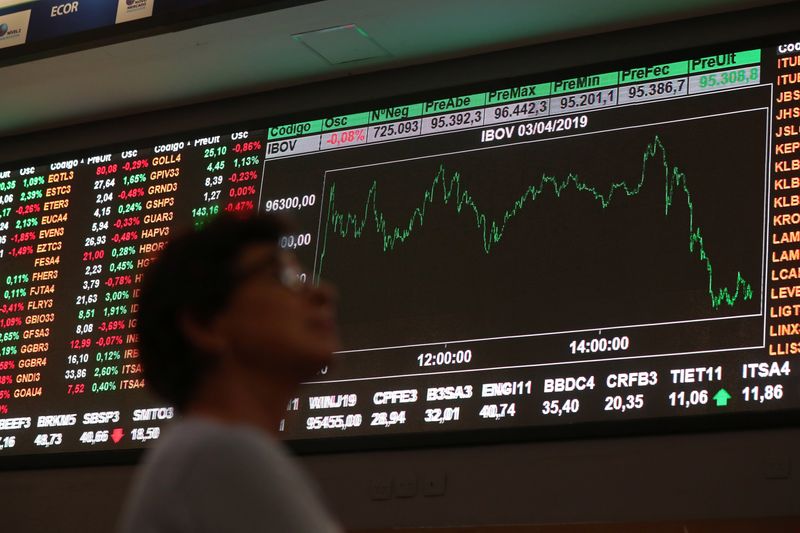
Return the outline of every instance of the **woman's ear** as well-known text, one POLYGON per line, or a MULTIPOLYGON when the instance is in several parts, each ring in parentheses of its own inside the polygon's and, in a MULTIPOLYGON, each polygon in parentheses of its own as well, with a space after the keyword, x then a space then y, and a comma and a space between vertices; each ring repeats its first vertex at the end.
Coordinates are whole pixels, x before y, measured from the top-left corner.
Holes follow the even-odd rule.
POLYGON ((182 333, 189 343, 200 352, 216 358, 227 352, 227 339, 219 326, 219 321, 213 319, 205 323, 201 322, 184 312, 179 319, 179 326, 182 333))

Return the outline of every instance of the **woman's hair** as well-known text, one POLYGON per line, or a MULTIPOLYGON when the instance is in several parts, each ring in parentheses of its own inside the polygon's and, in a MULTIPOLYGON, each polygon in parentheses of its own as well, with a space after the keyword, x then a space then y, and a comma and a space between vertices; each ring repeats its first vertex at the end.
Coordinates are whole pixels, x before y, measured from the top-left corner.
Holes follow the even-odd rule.
POLYGON ((181 326, 182 319, 188 318, 202 324, 210 322, 226 305, 237 283, 235 272, 236 264, 243 250, 253 244, 277 244, 287 225, 277 217, 263 215, 241 218, 223 215, 216 218, 200 229, 187 232, 169 242, 153 264, 149 266, 144 275, 137 316, 140 356, 147 386, 180 409, 190 400, 200 382, 211 368, 212 361, 187 339, 181 326))

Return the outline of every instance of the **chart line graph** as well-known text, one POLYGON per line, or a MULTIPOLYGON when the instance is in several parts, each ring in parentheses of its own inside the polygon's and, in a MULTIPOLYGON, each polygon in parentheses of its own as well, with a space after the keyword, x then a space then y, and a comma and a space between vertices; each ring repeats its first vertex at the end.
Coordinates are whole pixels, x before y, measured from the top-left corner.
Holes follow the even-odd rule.
POLYGON ((739 270, 735 280, 729 285, 721 284, 715 274, 714 264, 707 251, 702 229, 695 221, 695 206, 687 175, 670 161, 668 151, 661 137, 657 133, 642 151, 640 176, 630 183, 623 178, 617 179, 605 190, 592 185, 575 172, 557 176, 544 173, 534 180, 499 218, 491 219, 481 207, 465 184, 460 170, 447 170, 444 164, 440 164, 428 188, 423 191, 420 205, 413 210, 407 220, 396 225, 389 221, 379 205, 379 180, 373 180, 361 210, 355 212, 340 208, 337 203, 336 182, 331 183, 327 196, 327 205, 317 275, 322 275, 330 239, 334 236, 343 239, 359 239, 371 230, 378 234, 383 253, 390 253, 422 231, 431 208, 448 207, 470 218, 479 235, 479 244, 485 254, 490 254, 502 241, 510 222, 525 209, 530 209, 542 195, 551 194, 558 198, 569 188, 591 197, 601 209, 608 209, 619 196, 632 197, 639 195, 649 181, 656 179, 663 180, 663 212, 665 217, 670 216, 676 202, 684 202, 688 210, 687 235, 687 249, 703 266, 707 274, 707 288, 710 307, 717 310, 723 307, 734 307, 738 302, 752 299, 754 294, 751 284, 739 270), (651 176, 648 170, 650 161, 657 162, 660 176, 651 176))

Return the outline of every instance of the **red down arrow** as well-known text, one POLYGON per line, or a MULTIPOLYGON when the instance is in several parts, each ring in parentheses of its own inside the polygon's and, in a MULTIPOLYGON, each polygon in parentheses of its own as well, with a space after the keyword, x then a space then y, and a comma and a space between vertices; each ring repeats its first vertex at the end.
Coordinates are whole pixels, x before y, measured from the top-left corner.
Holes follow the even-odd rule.
POLYGON ((121 428, 114 428, 111 434, 112 439, 115 444, 117 443, 123 438, 124 434, 124 430, 121 428))

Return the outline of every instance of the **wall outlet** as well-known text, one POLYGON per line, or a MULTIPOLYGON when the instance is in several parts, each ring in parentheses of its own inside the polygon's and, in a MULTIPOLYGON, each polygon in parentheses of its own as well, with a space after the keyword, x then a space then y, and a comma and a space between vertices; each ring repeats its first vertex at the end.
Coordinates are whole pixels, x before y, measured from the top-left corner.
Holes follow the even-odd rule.
POLYGON ((379 500, 389 500, 392 496, 392 479, 387 477, 388 478, 378 478, 370 480, 369 485, 369 495, 370 499, 378 501, 379 500))
POLYGON ((446 474, 442 472, 443 473, 430 473, 423 476, 421 486, 422 484, 422 494, 427 497, 443 496, 446 491, 446 474))
POLYGON ((770 457, 762 461, 762 467, 765 479, 789 479, 791 476, 791 463, 789 457, 770 457))
POLYGON ((395 478, 394 487, 394 493, 396 498, 410 498, 416 496, 418 493, 418 479, 416 475, 410 474, 403 474, 395 478))

